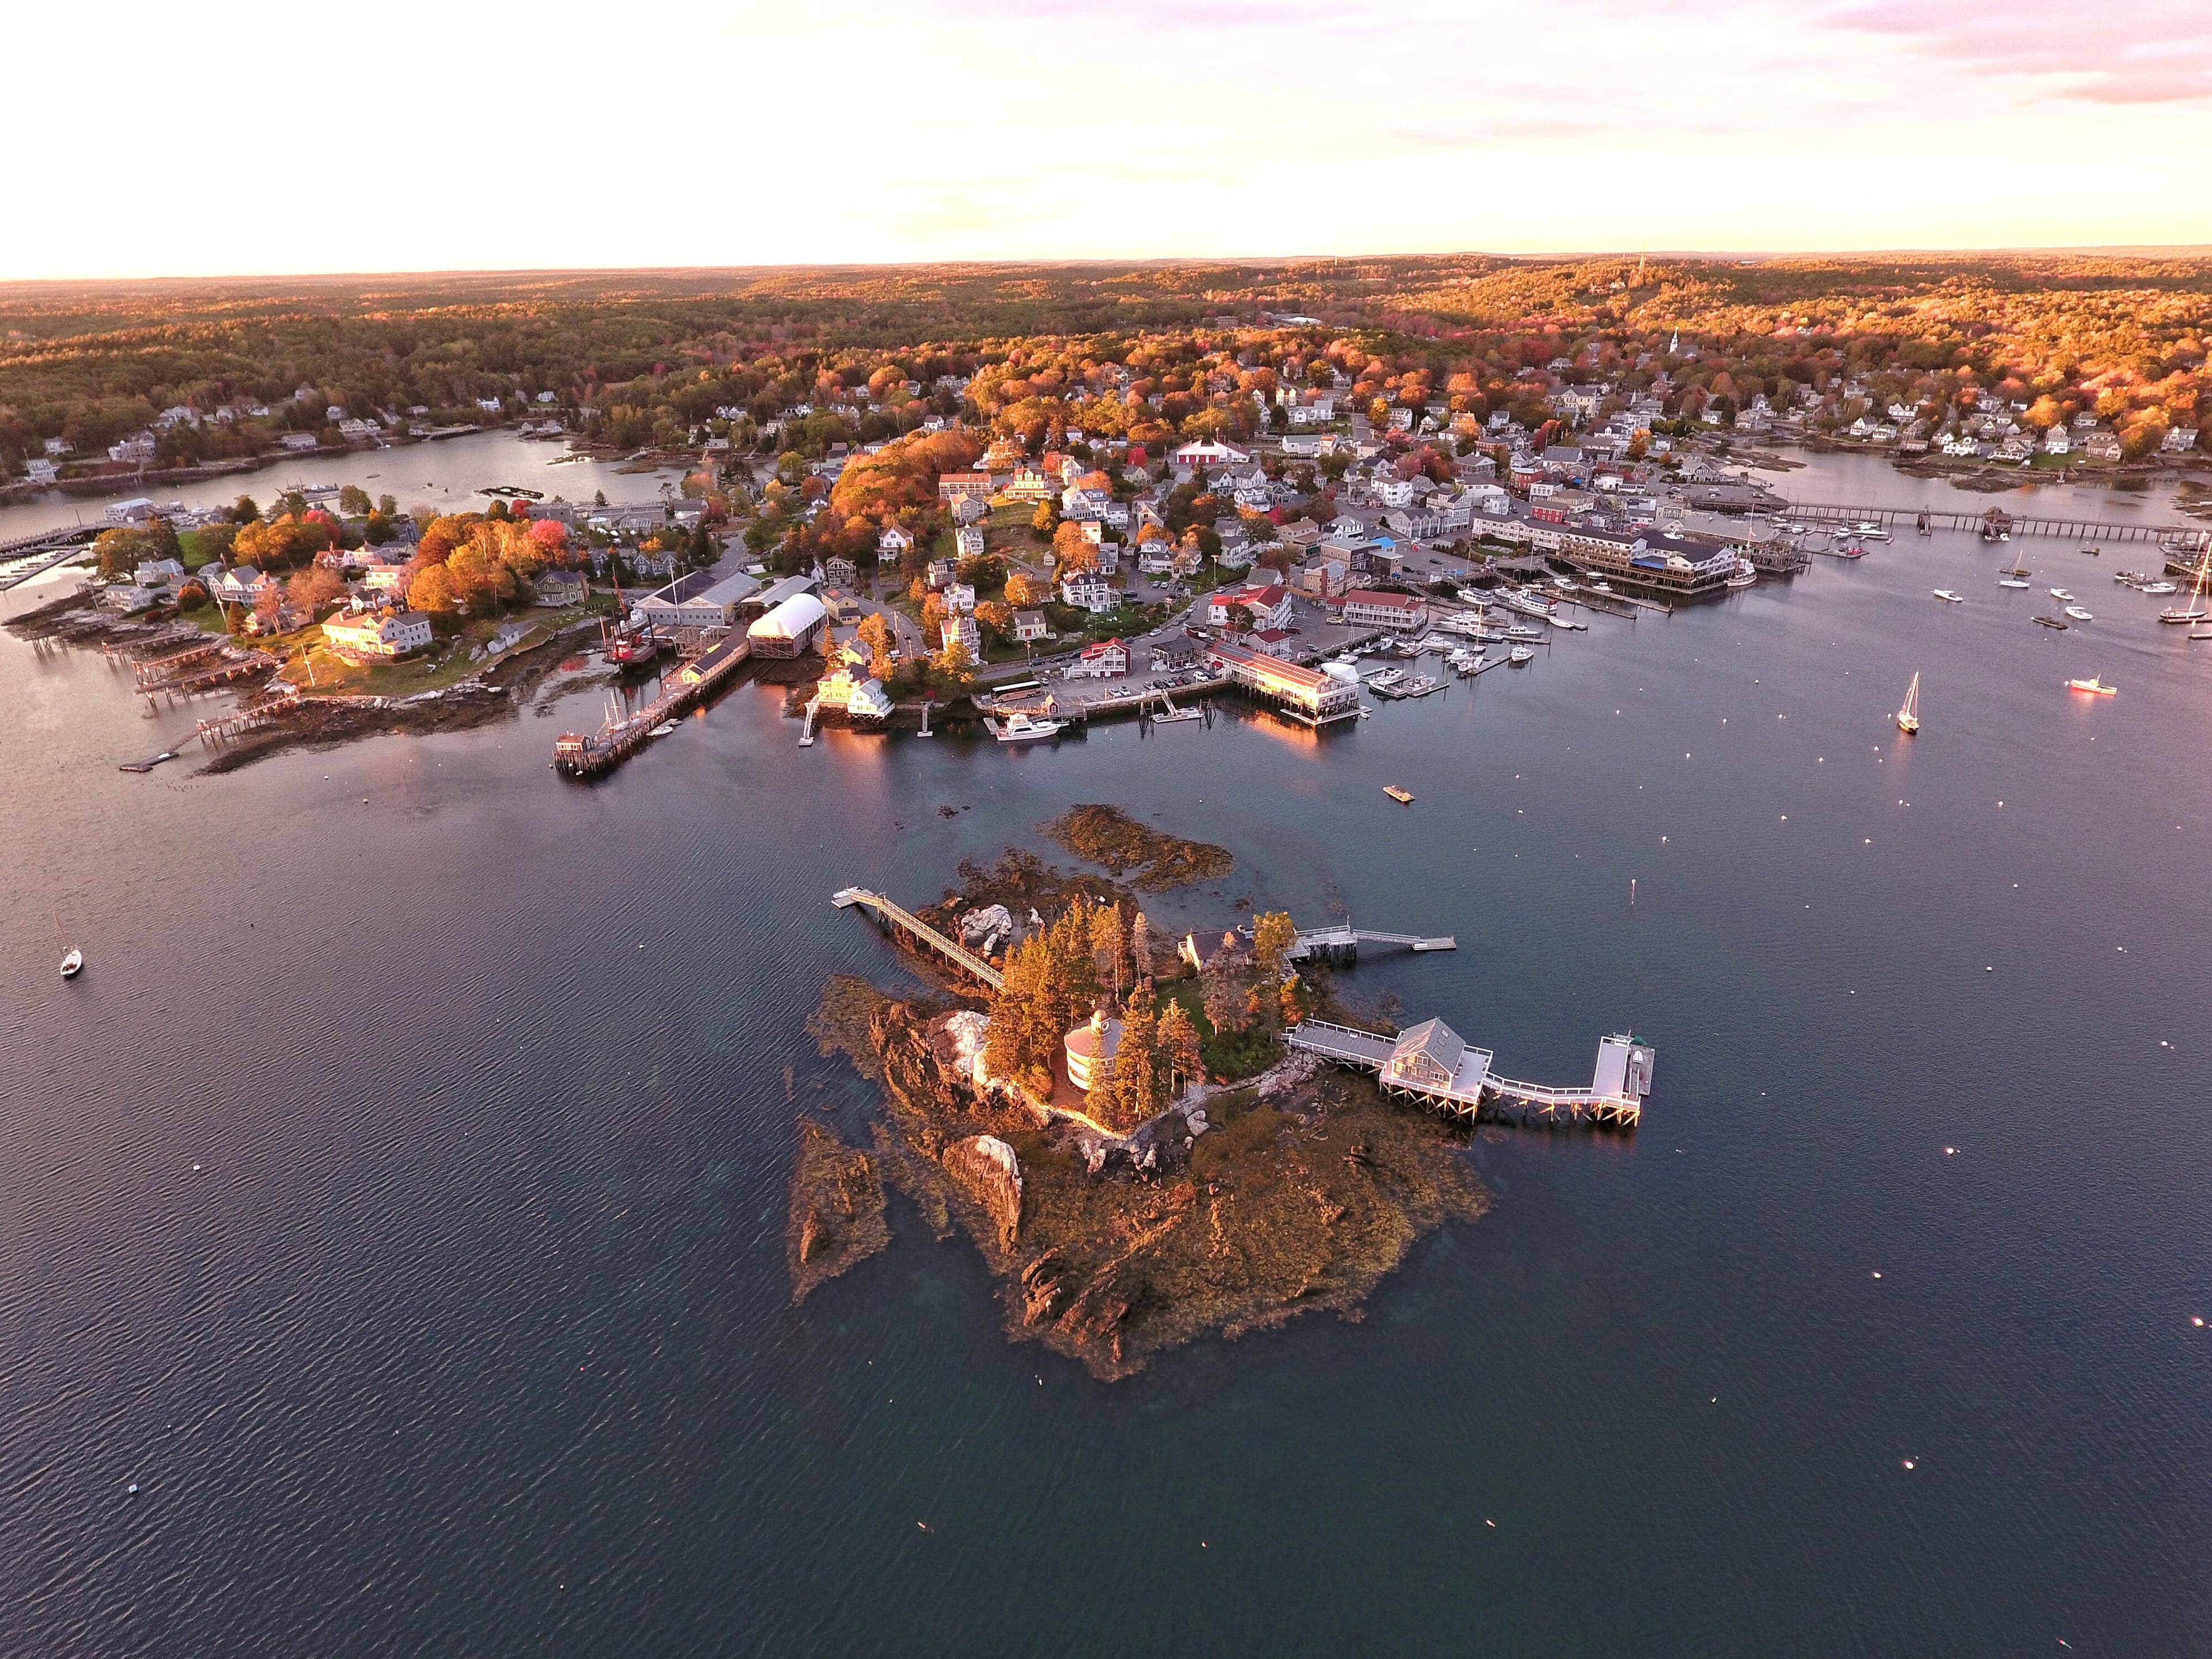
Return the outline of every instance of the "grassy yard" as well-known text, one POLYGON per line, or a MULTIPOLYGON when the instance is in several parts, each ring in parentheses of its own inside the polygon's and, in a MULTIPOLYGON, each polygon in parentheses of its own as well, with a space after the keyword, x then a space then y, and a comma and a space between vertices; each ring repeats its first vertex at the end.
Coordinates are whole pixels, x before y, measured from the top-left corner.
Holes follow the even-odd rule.
POLYGON ((508 625, 529 622, 529 631, 501 657, 539 643, 586 613, 582 606, 538 615, 474 619, 465 623, 456 639, 441 639, 422 654, 395 661, 359 665, 346 662, 323 645, 319 626, 269 647, 286 657, 288 670, 313 682, 303 689, 333 695, 404 696, 448 687, 491 666, 497 659, 478 659, 477 652, 508 625), (304 665, 300 652, 306 646, 304 665))
POLYGON ((1155 989, 1163 1005, 1170 1000, 1181 1005, 1200 1034, 1202 1054, 1210 1074, 1223 1081, 1236 1081, 1265 1071, 1284 1054, 1284 1046, 1272 1031, 1258 1028, 1244 1032, 1218 1033, 1206 1015, 1200 981, 1194 976, 1157 984, 1155 989))

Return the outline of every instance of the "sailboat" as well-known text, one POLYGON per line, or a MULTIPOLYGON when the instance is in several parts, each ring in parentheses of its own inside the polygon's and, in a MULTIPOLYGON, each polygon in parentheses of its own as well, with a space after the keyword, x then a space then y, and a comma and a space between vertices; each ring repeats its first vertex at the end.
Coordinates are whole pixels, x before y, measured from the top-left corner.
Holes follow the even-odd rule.
POLYGON ((2173 624, 2194 624, 2206 621, 2207 614, 2203 605, 2208 569, 2212 569, 2212 547, 2209 547, 2200 566, 2189 600, 2184 606, 2163 608, 2160 614, 2160 623, 2173 624))
POLYGON ((66 946, 59 965, 59 975, 65 980, 73 979, 81 970, 83 965, 83 956, 81 949, 68 941, 62 929, 57 908, 54 914, 57 935, 66 946))
POLYGON ((1921 726, 1917 708, 1921 676, 1917 671, 1911 678, 1903 704, 1894 717, 1899 731, 1909 735, 1917 733, 1921 726))

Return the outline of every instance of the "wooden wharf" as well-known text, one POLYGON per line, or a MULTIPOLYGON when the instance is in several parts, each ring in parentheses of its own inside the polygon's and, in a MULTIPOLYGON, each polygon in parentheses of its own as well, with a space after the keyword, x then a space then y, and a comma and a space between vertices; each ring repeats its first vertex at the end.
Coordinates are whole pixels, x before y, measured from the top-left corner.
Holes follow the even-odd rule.
POLYGON ((981 957, 884 896, 857 886, 844 888, 832 896, 831 903, 837 908, 857 908, 872 915, 878 927, 887 933, 896 929, 902 931, 927 948, 957 965, 995 992, 1003 987, 1003 975, 981 957))
POLYGON ((1438 1018, 1389 1035, 1310 1018, 1290 1028, 1284 1036, 1288 1046, 1347 1068, 1373 1073, 1382 1091, 1468 1121, 1497 1121, 1549 1126, 1632 1128, 1639 1125, 1642 1101, 1650 1091, 1656 1051, 1629 1035, 1610 1035, 1601 1041, 1593 1082, 1589 1089, 1556 1088, 1502 1077, 1491 1070, 1492 1051, 1467 1044, 1438 1018))
POLYGON ((195 659, 171 674, 149 678, 141 672, 137 690, 149 696, 159 694, 186 696, 214 689, 246 677, 275 670, 282 665, 278 658, 265 651, 218 645, 214 660, 208 660, 203 653, 186 653, 195 659))
POLYGON ((204 663, 222 655, 227 648, 223 641, 203 636, 204 642, 167 655, 133 656, 131 659, 137 690, 149 692, 161 690, 193 665, 204 663))
POLYGON ((650 742, 655 727, 685 713, 726 679, 750 657, 750 640, 745 635, 733 633, 664 678, 660 695, 632 715, 610 719, 596 734, 562 733, 556 741, 553 767, 566 775, 584 780, 610 772, 650 742))
POLYGON ((271 723, 282 714, 300 706, 305 699, 298 691, 287 691, 274 696, 244 704, 223 715, 198 721, 196 734, 204 744, 223 740, 271 723))

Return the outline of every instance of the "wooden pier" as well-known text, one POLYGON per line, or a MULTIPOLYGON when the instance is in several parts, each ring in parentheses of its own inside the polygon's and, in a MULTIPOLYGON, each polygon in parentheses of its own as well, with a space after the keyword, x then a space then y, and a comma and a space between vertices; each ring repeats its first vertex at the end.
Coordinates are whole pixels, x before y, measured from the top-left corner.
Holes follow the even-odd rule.
POLYGON ((0 592, 6 592, 76 556, 81 556, 100 532, 98 526, 79 526, 66 531, 46 532, 0 544, 0 562, 26 562, 21 568, 0 577, 0 592))
POLYGON ((241 705, 227 714, 198 721, 196 734, 204 744, 226 740, 248 731, 267 726, 283 714, 300 706, 304 700, 301 693, 293 690, 241 705))
POLYGON ((884 933, 898 929, 975 977, 995 993, 1003 987, 1003 975, 981 956, 962 945, 885 896, 857 886, 840 890, 830 898, 834 908, 857 908, 871 913, 884 933))
POLYGON ((2085 544, 2155 541, 2173 554, 2201 554, 2212 542, 2212 530, 2185 526, 2106 522, 2015 515, 1998 507, 1973 511, 1942 510, 1928 507, 1902 508, 1880 506, 1792 501, 1787 504, 1787 514, 1806 521, 1831 526, 1875 522, 1887 529, 1925 527, 1929 529, 2069 538, 2085 544))
POLYGON ((612 770, 650 742, 655 727, 685 713, 736 672, 750 657, 750 640, 745 635, 732 634, 663 679, 661 693, 655 700, 629 717, 611 717, 596 734, 562 733, 556 740, 553 764, 562 775, 586 780, 612 770))
POLYGON ((1639 1125, 1642 1101, 1650 1091, 1656 1053, 1630 1035, 1610 1035, 1601 1041, 1592 1085, 1587 1089, 1556 1088, 1501 1077, 1491 1070, 1492 1051, 1468 1045, 1440 1019, 1432 1019, 1389 1036, 1315 1019, 1299 1023, 1284 1035, 1288 1046, 1348 1068, 1374 1073, 1382 1091, 1462 1118, 1549 1126, 1632 1128, 1639 1125))

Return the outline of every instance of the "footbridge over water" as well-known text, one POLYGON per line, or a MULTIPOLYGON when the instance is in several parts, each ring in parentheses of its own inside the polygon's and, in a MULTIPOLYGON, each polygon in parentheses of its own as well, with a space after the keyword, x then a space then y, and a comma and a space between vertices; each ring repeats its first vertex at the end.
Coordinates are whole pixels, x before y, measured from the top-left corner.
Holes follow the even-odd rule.
POLYGON ((1373 1073, 1384 1093, 1408 1098, 1471 1121, 1479 1118, 1529 1123, 1634 1128, 1640 1121, 1641 1103, 1650 1087, 1656 1051, 1628 1035, 1608 1036, 1601 1041, 1593 1084, 1587 1089, 1558 1088, 1504 1078, 1492 1070, 1492 1052, 1468 1045, 1440 1019, 1432 1019, 1390 1036, 1318 1020, 1304 1021, 1285 1034, 1288 1045, 1342 1066, 1373 1073))
POLYGON ((872 913, 878 926, 886 932, 900 929, 927 948, 963 969, 995 992, 1003 988, 1003 975, 979 956, 885 896, 859 886, 844 888, 832 896, 831 902, 836 908, 859 908, 872 913))

